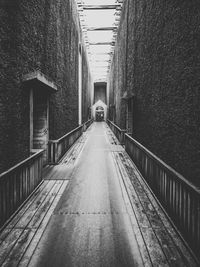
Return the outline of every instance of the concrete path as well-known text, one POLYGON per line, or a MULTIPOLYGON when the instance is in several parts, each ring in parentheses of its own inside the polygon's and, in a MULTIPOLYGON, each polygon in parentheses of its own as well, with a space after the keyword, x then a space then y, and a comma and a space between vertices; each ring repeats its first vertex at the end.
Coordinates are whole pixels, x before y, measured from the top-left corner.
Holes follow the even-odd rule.
POLYGON ((30 263, 30 266, 111 266, 142 266, 143 264, 139 249, 136 241, 126 203, 123 194, 122 183, 119 182, 120 177, 117 171, 111 152, 111 146, 106 131, 105 124, 97 122, 90 132, 86 143, 74 169, 69 186, 63 194, 52 216, 44 234, 30 263))
POLYGON ((0 234, 0 266, 5 267, 31 267, 97 267, 162 266, 196 267, 200 266, 167 217, 139 172, 105 122, 92 123, 92 125, 65 155, 58 165, 46 168, 44 174, 45 181, 30 198, 12 220, 0 234))

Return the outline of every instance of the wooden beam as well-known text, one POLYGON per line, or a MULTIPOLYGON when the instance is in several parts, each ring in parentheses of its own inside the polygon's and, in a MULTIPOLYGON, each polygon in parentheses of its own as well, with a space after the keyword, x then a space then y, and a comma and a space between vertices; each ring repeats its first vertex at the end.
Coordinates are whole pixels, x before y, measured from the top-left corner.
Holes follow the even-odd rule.
POLYGON ((111 9, 115 9, 122 6, 118 4, 115 5, 83 5, 83 9, 86 10, 95 10, 102 9, 100 10, 104 9, 102 10, 111 9))
POLYGON ((117 30, 117 27, 90 27, 86 28, 88 27, 84 28, 88 31, 110 31, 117 30))
POLYGON ((114 45, 114 42, 98 42, 94 43, 96 42, 92 43, 94 42, 89 42, 89 45, 114 45))
POLYGON ((89 52, 89 55, 95 56, 96 55, 110 55, 113 53, 111 52, 97 52, 93 53, 89 52))
POLYGON ((92 60, 90 61, 95 63, 96 62, 111 62, 111 60, 92 60))

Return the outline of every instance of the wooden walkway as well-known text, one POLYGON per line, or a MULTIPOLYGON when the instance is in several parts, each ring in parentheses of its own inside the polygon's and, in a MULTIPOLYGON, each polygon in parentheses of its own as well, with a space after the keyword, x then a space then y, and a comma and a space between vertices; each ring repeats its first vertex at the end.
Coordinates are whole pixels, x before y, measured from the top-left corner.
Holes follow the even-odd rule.
MULTIPOLYGON (((127 264, 126 266, 179 266, 181 267, 186 266, 190 267, 199 265, 195 260, 192 254, 175 229, 163 211, 161 207, 143 179, 135 166, 108 127, 104 123, 104 128, 109 146, 108 151, 111 155, 118 175, 121 188, 121 193, 123 197, 127 212, 131 222, 133 233, 136 239, 140 254, 141 259, 140 264, 134 265, 127 264)), ((92 137, 91 132, 97 123, 94 123, 83 135, 61 160, 59 165, 47 167, 44 171, 44 182, 34 193, 18 213, 0 234, 0 266, 51 266, 38 264, 37 261, 32 261, 33 258, 40 254, 41 240, 46 230, 49 226, 49 222, 61 198, 66 194, 72 180, 75 168, 79 161, 79 157, 84 157, 84 147, 88 139, 92 137)), ((91 264, 71 264, 67 262, 59 266, 112 266, 109 264, 95 263, 95 259, 91 259, 91 264)), ((71 211, 70 215, 80 215, 71 211)), ((115 266, 125 266, 119 264, 115 266)))

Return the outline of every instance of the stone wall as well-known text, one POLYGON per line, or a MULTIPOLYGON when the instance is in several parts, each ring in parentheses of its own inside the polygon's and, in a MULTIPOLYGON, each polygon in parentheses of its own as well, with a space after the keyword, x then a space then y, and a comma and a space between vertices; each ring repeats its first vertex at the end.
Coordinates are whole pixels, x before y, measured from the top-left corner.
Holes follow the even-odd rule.
MULTIPOLYGON (((81 37, 76 6, 74 0, 28 0, 30 1, 21 0, 5 1, 1 0, 0 5, 0 110, 0 173, 28 156, 29 156, 29 137, 30 133, 29 124, 29 92, 22 87, 22 75, 39 70, 52 80, 58 86, 58 91, 50 96, 50 114, 49 118, 50 122, 50 139, 56 139, 62 136, 72 129, 78 126, 78 46, 81 41, 81 37)), ((83 85, 83 92, 83 108, 90 106, 88 94, 89 85, 83 85)), ((89 83, 88 78, 90 74, 88 69, 87 60, 83 60, 83 76, 87 78, 85 83, 89 83)))
POLYGON ((116 110, 116 121, 119 126, 124 127, 124 100, 121 98, 126 90, 128 94, 134 94, 134 111, 133 118, 134 129, 133 136, 139 141, 182 174, 188 179, 199 185, 200 185, 200 82, 199 74, 200 72, 200 37, 199 33, 200 25, 200 4, 198 0, 185 1, 171 0, 167 1, 161 0, 157 1, 149 0, 127 0, 124 5, 118 34, 117 43, 111 69, 109 86, 110 90, 110 105, 115 104, 116 110))
POLYGON ((83 105, 82 106, 82 118, 83 122, 84 122, 91 118, 91 113, 90 109, 92 105, 92 93, 91 95, 93 88, 93 82, 91 74, 89 70, 89 65, 86 51, 85 50, 83 46, 84 51, 82 53, 82 85, 83 89, 82 100, 83 105))

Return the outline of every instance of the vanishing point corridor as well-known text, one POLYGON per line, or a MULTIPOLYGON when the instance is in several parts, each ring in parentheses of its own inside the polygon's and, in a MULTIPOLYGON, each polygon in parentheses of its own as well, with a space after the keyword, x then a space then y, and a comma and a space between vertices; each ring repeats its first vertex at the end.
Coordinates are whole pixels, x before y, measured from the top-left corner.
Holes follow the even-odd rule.
POLYGON ((68 0, 0 0, 0 267, 200 267, 200 59, 200 0, 68 0))
POLYGON ((44 181, 0 235, 0 266, 38 266, 42 267, 67 266, 93 266, 112 267, 147 266, 197 266, 190 252, 174 229, 134 165, 105 122, 95 122, 88 129, 77 141, 61 160, 58 165, 45 167, 44 181))

